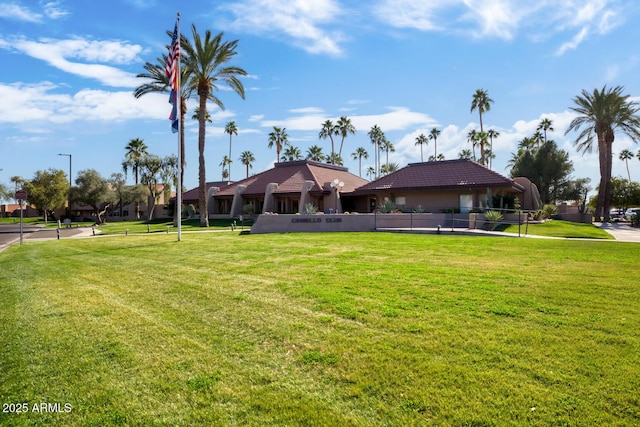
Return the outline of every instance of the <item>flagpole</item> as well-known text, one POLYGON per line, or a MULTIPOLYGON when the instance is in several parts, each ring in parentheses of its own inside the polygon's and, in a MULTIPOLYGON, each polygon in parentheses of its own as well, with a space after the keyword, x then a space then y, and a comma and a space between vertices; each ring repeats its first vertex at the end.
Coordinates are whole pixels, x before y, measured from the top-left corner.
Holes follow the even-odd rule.
MULTIPOLYGON (((177 84, 177 97, 176 101, 178 104, 177 114, 178 124, 178 176, 177 183, 176 204, 175 209, 178 209, 178 213, 177 217, 178 221, 177 225, 178 231, 178 241, 181 241, 182 201, 182 172, 183 166, 182 157, 183 157, 181 140, 182 130, 181 120, 182 114, 181 106, 182 108, 180 69, 181 61, 181 57, 179 57, 176 66, 177 74, 176 78, 177 84)), ((177 37, 178 48, 181 54, 180 43, 180 14, 178 11, 177 16, 178 39, 177 37)))

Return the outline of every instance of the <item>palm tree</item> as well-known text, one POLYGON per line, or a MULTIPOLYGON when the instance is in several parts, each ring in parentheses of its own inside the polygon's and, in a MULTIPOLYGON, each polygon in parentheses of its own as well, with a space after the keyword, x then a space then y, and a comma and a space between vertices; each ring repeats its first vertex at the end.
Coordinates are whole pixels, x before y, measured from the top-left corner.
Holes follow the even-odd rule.
POLYGON ((354 135, 356 131, 355 127, 354 127, 349 118, 345 116, 341 116, 336 125, 335 126, 335 135, 341 135, 342 139, 341 138, 340 148, 338 154, 340 158, 343 146, 344 140, 348 134, 354 135))
POLYGON ((326 156, 322 153, 322 147, 321 147, 317 145, 312 145, 314 146, 309 147, 307 151, 307 154, 306 159, 314 161, 320 162, 324 161, 326 156))
POLYGON ((481 149, 481 164, 485 165, 486 164, 487 154, 485 149, 484 148, 488 143, 488 136, 487 132, 482 132, 482 131, 476 133, 477 143, 480 147, 481 149))
POLYGON ((331 142, 331 149, 330 160, 333 165, 335 160, 334 152, 335 154, 333 135, 337 135, 337 128, 333 124, 332 120, 326 120, 322 125, 321 129, 319 133, 319 139, 324 139, 329 138, 331 142))
POLYGON ((285 161, 293 161, 300 160, 302 156, 301 151, 297 147, 290 145, 284 150, 284 152, 282 157, 284 162, 285 161))
MULTIPOLYGON (((477 89, 472 98, 471 108, 470 112, 474 112, 477 108, 479 114, 480 128, 480 133, 484 132, 483 125, 482 117, 484 112, 490 111, 491 105, 494 101, 489 97, 487 91, 482 89, 477 89)), ((480 162, 485 165, 484 143, 480 141, 480 148, 481 152, 480 157, 480 162)))
POLYGON ((389 152, 395 152, 395 148, 393 144, 385 137, 383 140, 381 147, 386 153, 386 168, 388 174, 389 168, 389 152))
POLYGON ((375 147, 375 171, 376 169, 375 175, 377 178, 378 172, 380 169, 379 165, 380 161, 380 147, 384 138, 384 134, 381 129, 378 125, 374 125, 368 133, 368 135, 370 138, 371 142, 375 147))
POLYGON ((471 143, 472 149, 472 157, 475 162, 476 160, 475 148, 478 142, 478 132, 474 129, 473 129, 468 132, 467 137, 467 142, 471 143))
POLYGON ((427 137, 423 134, 421 133, 416 139, 415 141, 415 145, 419 145, 420 146, 421 156, 421 162, 424 162, 423 157, 423 145, 428 145, 428 141, 427 137))
POLYGON ((283 145, 288 145, 288 135, 285 128, 281 128, 274 126, 272 131, 269 135, 269 141, 268 148, 276 147, 277 160, 275 161, 280 162, 280 153, 282 149, 283 145))
POLYGON ((572 120, 565 134, 574 130, 580 132, 574 143, 578 151, 585 153, 591 153, 594 147, 593 140, 596 135, 599 156, 600 182, 598 196, 596 204, 596 219, 604 213, 604 221, 609 221, 611 195, 612 147, 615 137, 615 131, 619 130, 637 143, 640 139, 640 106, 634 101, 629 101, 629 95, 623 95, 623 87, 617 86, 612 89, 605 86, 601 90, 595 89, 592 94, 585 90, 573 99, 575 106, 569 108, 579 115, 572 120))
POLYGON ((501 135, 500 134, 499 132, 491 128, 487 132, 490 141, 489 145, 489 149, 491 152, 491 156, 489 156, 490 161, 489 162, 489 167, 491 170, 492 166, 492 161, 494 157, 495 159, 495 154, 493 154, 493 139, 497 138, 501 135))
POLYGON ((358 160, 359 162, 359 177, 361 177, 361 162, 363 158, 368 160, 368 153, 364 147, 358 147, 355 152, 352 153, 352 156, 353 160, 358 160))
POLYGON ((544 141, 546 144, 547 140, 547 131, 548 131, 554 132, 554 128, 552 126, 553 121, 547 118, 543 118, 540 122, 537 128, 537 132, 538 131, 542 130, 544 134, 544 141))
POLYGON ((333 156, 326 156, 326 161, 328 164, 332 164, 336 165, 343 166, 343 160, 339 155, 338 153, 333 153, 333 156))
MULTIPOLYGON (((125 147, 126 152, 125 155, 125 159, 121 165, 126 176, 130 167, 134 173, 136 186, 140 183, 139 178, 139 172, 141 163, 144 156, 149 154, 147 150, 147 146, 142 139, 134 138, 129 141, 129 142, 125 147)), ((136 200, 135 207, 135 215, 136 219, 139 219, 139 201, 136 200)))
POLYGON ((232 161, 227 155, 224 155, 222 162, 218 165, 223 167, 222 168, 222 180, 228 179, 229 175, 228 169, 225 169, 225 166, 229 165, 233 162, 232 161))
POLYGON ((536 142, 533 138, 529 137, 524 137, 518 144, 518 149, 521 149, 526 151, 530 151, 535 147, 536 143, 536 142))
POLYGON ((627 149, 623 149, 619 155, 619 159, 625 162, 628 175, 629 182, 631 182, 630 173, 629 171, 628 160, 633 158, 634 156, 633 152, 627 149))
MULTIPOLYGON (((167 65, 168 57, 164 53, 154 64, 147 61, 143 67, 146 72, 137 74, 136 77, 149 80, 147 82, 137 87, 134 91, 134 96, 138 98, 150 93, 166 93, 170 92, 169 79, 165 72, 167 65)), ((187 100, 191 97, 191 92, 187 86, 180 89, 180 101, 181 105, 179 118, 180 122, 179 148, 180 152, 180 181, 182 184, 182 188, 176 190, 184 193, 184 171, 186 163, 185 156, 185 138, 184 127, 187 110, 187 100)), ((189 80, 190 71, 185 67, 180 67, 180 81, 185 82, 189 80)), ((179 213, 181 209, 175 209, 174 220, 176 225, 179 213)), ((171 38, 174 32, 168 32, 171 38)))
POLYGON ((249 176, 249 169, 252 168, 252 164, 255 160, 255 158, 252 152, 250 151, 243 151, 239 159, 244 166, 245 164, 246 170, 246 178, 250 177, 249 176))
MULTIPOLYGON (((224 131, 225 133, 229 134, 229 153, 228 158, 231 159, 232 145, 232 135, 238 135, 238 132, 237 127, 234 121, 231 121, 226 123, 224 131)), ((231 180, 230 163, 229 161, 229 180, 231 180)))
POLYGON ((236 54, 237 40, 226 42, 222 40, 223 32, 213 37, 210 30, 206 30, 204 40, 198 33, 195 25, 192 25, 193 45, 187 40, 182 41, 182 47, 186 55, 183 56, 185 66, 191 75, 185 85, 190 91, 199 94, 199 119, 198 140, 199 162, 199 198, 200 220, 201 226, 208 227, 208 207, 204 150, 205 150, 207 101, 211 101, 220 108, 224 110, 224 103, 214 94, 218 89, 217 83, 222 82, 243 99, 245 98, 244 87, 238 76, 246 76, 247 72, 240 67, 226 65, 236 54))
POLYGON ((467 149, 464 149, 460 151, 458 155, 458 158, 464 160, 468 160, 472 159, 472 155, 471 151, 467 149))
POLYGON ((398 163, 388 163, 384 165, 383 165, 381 169, 381 173, 388 174, 397 171, 400 167, 398 163))
MULTIPOLYGON (((194 109, 194 112, 191 118, 194 120, 198 121, 200 116, 199 110, 199 106, 194 109)), ((209 112, 208 110, 205 114, 205 119, 206 123, 211 124, 213 123, 209 112)))
POLYGON ((437 159, 437 137, 440 135, 441 131, 436 128, 432 128, 429 134, 429 140, 433 140, 434 142, 434 155, 437 159))
POLYGON ((543 134, 539 131, 537 131, 532 135, 531 139, 535 142, 536 148, 537 149, 539 149, 541 144, 541 142, 545 142, 543 134))
POLYGON ((373 166, 369 166, 367 169, 366 173, 369 178, 370 181, 371 179, 371 178, 375 176, 375 168, 373 166))

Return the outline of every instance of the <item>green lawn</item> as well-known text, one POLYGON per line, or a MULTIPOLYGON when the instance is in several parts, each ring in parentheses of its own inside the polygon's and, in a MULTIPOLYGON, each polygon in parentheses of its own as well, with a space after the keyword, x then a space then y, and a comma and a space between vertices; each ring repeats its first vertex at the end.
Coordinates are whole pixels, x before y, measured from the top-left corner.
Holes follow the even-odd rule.
POLYGON ((0 413, 0 425, 118 426, 123 425, 304 425, 377 426, 438 425, 471 426, 512 425, 627 426, 640 424, 640 317, 637 245, 629 243, 382 233, 329 233, 246 235, 235 233, 193 233, 176 243, 175 235, 157 234, 36 242, 11 247, 0 254, 0 397, 3 404, 27 402, 28 414, 0 413), (32 413, 34 403, 70 404, 70 413, 32 413))
MULTIPOLYGON (((170 218, 157 218, 159 219, 134 221, 108 222, 101 225, 98 228, 102 234, 131 234, 167 232, 167 228, 171 232, 176 232, 178 228, 173 226, 173 220, 170 218)), ((199 218, 198 219, 183 220, 181 229, 185 231, 200 231, 208 229, 200 227, 199 218)), ((233 219, 225 219, 221 220, 209 220, 210 225, 209 229, 230 229, 233 219)), ((239 229, 241 224, 236 220, 239 229)))
POLYGON ((552 220, 542 223, 533 223, 527 224, 517 225, 499 225, 495 231, 502 231, 510 233, 518 234, 519 230, 522 235, 535 235, 552 237, 573 238, 611 239, 614 238, 605 231, 591 224, 585 224, 559 220, 552 220))

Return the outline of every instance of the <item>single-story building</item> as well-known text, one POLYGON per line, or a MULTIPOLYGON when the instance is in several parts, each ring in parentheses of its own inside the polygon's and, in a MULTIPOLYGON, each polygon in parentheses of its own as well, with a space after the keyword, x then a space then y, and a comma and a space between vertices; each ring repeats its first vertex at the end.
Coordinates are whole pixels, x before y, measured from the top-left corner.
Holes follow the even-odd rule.
POLYGON ((465 213, 475 210, 512 206, 516 196, 521 200, 525 189, 522 185, 472 160, 457 159, 459 160, 434 161, 410 164, 397 171, 381 177, 360 187, 353 192, 354 197, 367 199, 368 213, 386 201, 393 202, 399 210, 406 212, 418 211, 425 212, 434 212, 457 211, 465 213))
MULTIPOLYGON (((356 199, 350 196, 353 191, 369 181, 350 173, 347 168, 308 160, 275 163, 273 168, 242 180, 219 187, 213 185, 208 188, 208 206, 210 215, 238 216, 250 209, 252 213, 280 213, 285 214, 304 213, 307 205, 311 204, 320 212, 326 213, 361 210, 366 210, 366 205, 358 203, 362 199, 356 199)), ((187 196, 194 189, 184 195, 187 203, 187 196)))

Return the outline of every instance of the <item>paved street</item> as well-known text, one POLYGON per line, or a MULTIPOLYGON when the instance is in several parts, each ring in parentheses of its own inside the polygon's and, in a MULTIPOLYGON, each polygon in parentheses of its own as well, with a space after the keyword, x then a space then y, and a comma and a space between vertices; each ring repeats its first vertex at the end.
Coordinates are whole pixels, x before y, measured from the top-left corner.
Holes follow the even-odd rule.
MULTIPOLYGON (((43 227, 38 225, 29 225, 25 224, 23 227, 23 242, 44 239, 57 239, 57 230, 43 227)), ((0 224, 0 251, 12 244, 19 243, 20 234, 20 227, 19 222, 15 224, 0 224)), ((88 236, 92 234, 90 228, 69 228, 71 229, 62 228, 60 231, 60 238, 64 238, 84 236, 88 236)))

